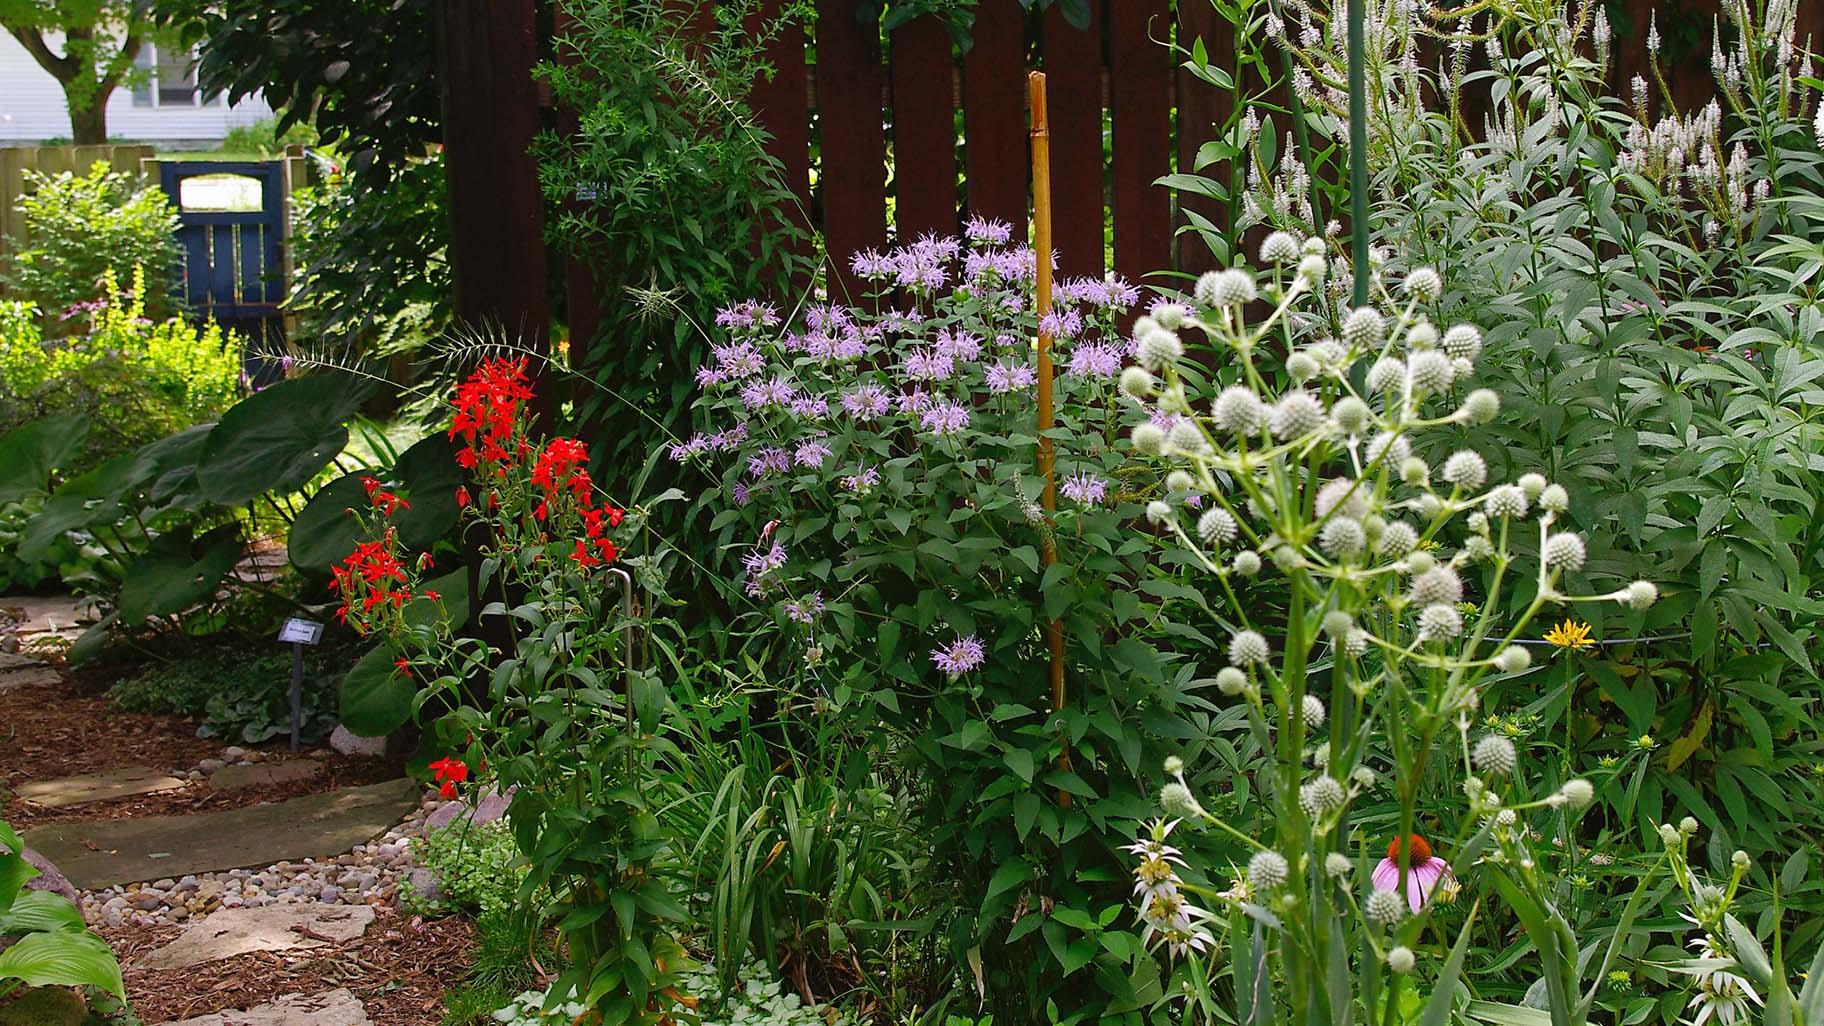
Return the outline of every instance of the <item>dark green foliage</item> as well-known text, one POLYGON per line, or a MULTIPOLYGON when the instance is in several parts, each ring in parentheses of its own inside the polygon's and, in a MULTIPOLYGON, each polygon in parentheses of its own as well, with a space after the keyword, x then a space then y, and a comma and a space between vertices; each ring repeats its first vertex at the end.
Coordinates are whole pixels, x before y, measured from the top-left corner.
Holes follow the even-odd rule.
MULTIPOLYGON (((8 272, 0 282, 6 286, 6 298, 35 304, 51 328, 64 324, 59 317, 72 306, 112 298, 102 286, 104 274, 111 271, 121 286, 133 280, 136 268, 146 273, 144 296, 147 315, 159 320, 173 312, 172 281, 178 266, 177 212, 161 188, 97 162, 83 176, 67 172, 53 176, 26 171, 26 192, 20 202, 26 232, 22 239, 12 241, 8 272)), ((69 326, 79 328, 88 321, 78 317, 69 326)))
POLYGON ((749 34, 742 27, 752 2, 716 6, 716 29, 704 38, 691 37, 675 15, 675 6, 654 0, 614 3, 562 0, 573 19, 571 33, 557 45, 577 57, 576 65, 545 64, 539 69, 559 104, 577 111, 581 128, 574 135, 543 134, 536 147, 545 197, 553 205, 547 232, 554 245, 594 269, 601 319, 597 337, 571 339, 570 366, 596 385, 582 393, 575 410, 600 464, 639 467, 659 445, 686 431, 692 371, 708 348, 703 327, 720 304, 773 289, 804 263, 789 248, 800 236, 783 226, 804 223, 763 144, 765 136, 741 98, 756 75, 766 73, 758 52, 766 36, 749 34))
MULTIPOLYGON (((126 711, 200 718, 199 737, 219 738, 230 744, 255 744, 288 735, 290 727, 289 693, 292 663, 289 649, 275 646, 265 651, 214 648, 197 650, 166 663, 156 663, 114 685, 108 694, 126 711)), ((336 725, 334 673, 345 662, 340 653, 312 651, 307 657, 303 693, 303 741, 315 744, 336 725)))

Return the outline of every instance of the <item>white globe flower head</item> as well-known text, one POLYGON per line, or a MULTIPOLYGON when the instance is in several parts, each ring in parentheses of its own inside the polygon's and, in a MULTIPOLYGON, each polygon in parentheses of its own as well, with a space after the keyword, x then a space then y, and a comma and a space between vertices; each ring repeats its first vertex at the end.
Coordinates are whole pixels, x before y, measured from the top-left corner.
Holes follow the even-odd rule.
POLYGON ((1650 607, 1657 601, 1658 595, 1657 587, 1653 583, 1645 581, 1635 581, 1625 589, 1625 603, 1632 608, 1638 610, 1643 610, 1650 607))
POLYGON ((1297 277, 1310 288, 1316 288, 1323 283, 1328 273, 1328 264, 1321 255, 1307 253, 1300 260, 1297 266, 1297 277))
POLYGON ((1315 819, 1341 808, 1347 799, 1341 784, 1325 774, 1301 786, 1299 797, 1300 806, 1307 816, 1315 819))
POLYGON ((1483 458, 1472 450, 1459 450, 1447 459, 1442 470, 1442 478, 1463 492, 1473 492, 1481 489, 1487 478, 1487 465, 1483 458))
POLYGON ((1233 697, 1241 694, 1248 688, 1248 680, 1245 673, 1237 667, 1229 666, 1219 670, 1215 679, 1219 691, 1226 696, 1233 697))
POLYGON ((1586 558, 1586 551, 1584 543, 1580 536, 1571 532, 1560 532, 1548 536, 1542 549, 1542 558, 1548 569, 1561 572, 1572 573, 1579 571, 1584 565, 1586 558))
POLYGON ((1474 325, 1460 324, 1451 327, 1444 334, 1441 345, 1445 353, 1454 358, 1473 360, 1478 356, 1482 348, 1482 337, 1480 332, 1474 325))
POLYGON ((1503 735, 1489 734, 1480 739, 1472 750, 1471 756, 1472 764, 1479 772, 1495 775, 1510 775, 1517 766, 1517 751, 1512 741, 1503 735))
POLYGON ((1221 308, 1237 306, 1253 301, 1258 294, 1252 275, 1238 267, 1209 272, 1199 277, 1194 287, 1193 296, 1200 305, 1212 308, 1221 308))
POLYGON ((1371 365, 1366 378, 1366 386, 1370 393, 1379 394, 1397 390, 1403 387, 1406 376, 1406 366, 1398 357, 1384 357, 1371 365))
POLYGON ((1143 399, 1151 395, 1157 385, 1154 376, 1143 367, 1129 366, 1123 370, 1119 380, 1120 388, 1123 393, 1135 399, 1143 399))
POLYGON ((1375 786, 1376 778, 1374 772, 1368 766, 1357 766, 1350 774, 1351 780, 1357 787, 1365 789, 1375 786))
POLYGON ((1168 493, 1181 496, 1189 493, 1195 489, 1195 479, 1187 472, 1183 470, 1173 470, 1166 477, 1165 486, 1168 493))
POLYGON ((1567 805, 1574 809, 1584 809, 1593 802, 1595 794, 1593 786, 1589 781, 1579 778, 1564 782, 1559 792, 1567 805))
POLYGON ((1144 368, 1155 373, 1174 363, 1183 356, 1184 346, 1176 333, 1159 328, 1137 337, 1137 358, 1144 368))
POLYGON ((1302 716, 1308 728, 1315 730, 1324 724, 1327 714, 1324 704, 1320 698, 1313 694, 1307 694, 1302 700, 1302 716))
POLYGON ((1301 382, 1308 380, 1317 375, 1320 370, 1320 365, 1309 353, 1302 351, 1292 353, 1287 359, 1285 364, 1288 375, 1294 380, 1301 382))
POLYGON ((1207 510, 1199 519, 1197 526, 1198 536, 1206 546, 1213 548, 1230 543, 1236 538, 1239 532, 1239 526, 1232 515, 1225 509, 1218 507, 1207 510))
POLYGON ((1167 815, 1176 818, 1185 818, 1201 816, 1204 811, 1186 784, 1174 780, 1164 785, 1160 793, 1160 805, 1167 815))
POLYGON ((1516 674, 1524 671, 1530 666, 1531 660, 1530 655, 1523 646, 1510 645, 1497 652, 1494 661, 1498 669, 1508 674, 1516 674))
POLYGON ((1424 641, 1447 641, 1460 635, 1463 629, 1462 617, 1455 606, 1440 603, 1427 606, 1421 611, 1418 621, 1420 639, 1424 641))
POLYGON ((1345 639, 1354 628, 1354 621, 1350 614, 1342 610, 1338 609, 1327 612, 1322 620, 1322 628, 1327 637, 1338 640, 1345 639))
POLYGON ((1418 544, 1418 538, 1415 530, 1404 521, 1393 521, 1384 528, 1377 543, 1377 550, 1381 555, 1396 558, 1412 552, 1418 544))
POLYGON ((1228 649, 1228 660, 1236 666, 1241 667, 1256 665, 1264 665, 1270 657, 1270 646, 1262 634, 1252 630, 1241 630, 1232 636, 1228 649))
MULTIPOLYGON (((1322 238, 1318 236, 1310 236, 1305 239, 1300 248, 1305 256, 1321 256, 1325 251, 1325 244, 1322 238)), ((1325 231, 1328 232, 1328 224, 1325 231)))
POLYGON ((1319 490, 1314 501, 1315 511, 1319 517, 1328 517, 1334 510, 1344 516, 1359 518, 1366 516, 1368 509, 1366 495, 1368 488, 1349 478, 1339 477, 1327 481, 1319 490))
POLYGON ((1338 516, 1326 522, 1319 539, 1320 548, 1333 558, 1346 559, 1362 552, 1366 546, 1366 534, 1360 522, 1350 518, 1338 516))
POLYGON ((1521 476, 1516 483, 1520 486, 1530 500, 1538 500, 1546 488, 1548 483, 1545 477, 1541 474, 1529 472, 1521 476))
POLYGON ((1385 340, 1387 328, 1385 320, 1379 312, 1371 307, 1357 307, 1344 320, 1342 331, 1342 341, 1354 350, 1365 350, 1378 347, 1385 340))
POLYGON ((1411 455, 1410 443, 1404 436, 1387 432, 1380 432, 1370 438, 1366 451, 1368 462, 1375 463, 1384 460, 1390 465, 1399 465, 1411 455))
POLYGON ((1175 518, 1175 512, 1170 504, 1162 500, 1153 500, 1145 507, 1145 515, 1148 521, 1155 525, 1164 525, 1172 522, 1175 518))
POLYGON ((1408 372, 1412 390, 1416 393, 1440 393, 1448 390, 1456 375, 1455 367, 1449 357, 1436 350, 1425 350, 1411 354, 1408 365, 1408 372))
POLYGON ((1517 485, 1505 485, 1491 491, 1484 503, 1484 510, 1488 518, 1520 518, 1526 515, 1528 507, 1527 497, 1523 489, 1517 485))
POLYGON ((1326 412, 1320 400, 1303 389, 1292 389, 1284 394, 1273 407, 1270 423, 1271 432, 1276 439, 1289 440, 1300 438, 1321 428, 1325 422, 1326 412))
MULTIPOLYGON (((1462 600, 1463 590, 1460 575, 1448 565, 1434 565, 1422 571, 1415 573, 1411 582, 1409 596, 1412 602, 1417 605, 1445 604, 1452 605, 1462 600)), ((1426 554, 1418 553, 1414 558, 1426 554)))
POLYGON ((1158 455, 1163 452, 1166 441, 1166 432, 1155 424, 1148 421, 1136 424, 1130 433, 1130 442, 1136 451, 1145 455, 1158 455))
POLYGON ((1325 859, 1325 873, 1331 877, 1339 879, 1349 876, 1353 869, 1353 864, 1349 858, 1340 852, 1330 852, 1325 859))
POLYGON ((1232 562, 1232 568, 1234 572, 1243 577, 1252 577, 1258 574, 1262 568, 1262 562, 1258 553, 1252 550, 1245 550, 1236 554, 1232 562))
POLYGON ((1298 237, 1287 231, 1276 231, 1269 234, 1262 244, 1260 250, 1260 259, 1263 264, 1283 265, 1295 262, 1301 257, 1301 245, 1298 237))
POLYGON ((1179 776, 1184 772, 1185 766, 1183 759, 1179 756, 1173 755, 1167 757, 1163 763, 1163 769, 1168 775, 1179 776))
POLYGON ((1157 330, 1164 327, 1157 317, 1156 313, 1138 316, 1130 328, 1131 336, 1137 341, 1139 337, 1150 331, 1157 330))
POLYGON ((1367 653, 1372 642, 1367 632, 1359 627, 1349 632, 1344 643, 1344 649, 1350 655, 1359 658, 1367 653))
POLYGON ((1388 951, 1386 958, 1388 967, 1394 974, 1403 975, 1412 971, 1416 961, 1413 951, 1404 945, 1395 947, 1388 951))
POLYGON ((1260 891, 1270 891, 1284 885, 1289 878, 1289 865, 1286 859, 1277 852, 1270 850, 1258 851, 1250 860, 1247 869, 1248 881, 1253 888, 1260 891))
POLYGON ((1420 302, 1435 302, 1441 294, 1443 283, 1437 271, 1429 267, 1420 267, 1408 274, 1403 284, 1407 294, 1420 302))
POLYGON ((1553 514, 1561 514, 1567 511, 1569 506, 1568 494, 1562 486, 1555 484, 1551 484, 1544 487, 1537 497, 1537 501, 1541 509, 1553 514))
POLYGON ((1437 561, 1430 553, 1421 550, 1411 553, 1405 562, 1405 569, 1408 574, 1416 577, 1428 573, 1437 565, 1437 561))
POLYGON ((1487 424, 1495 420, 1499 413, 1501 404, 1499 394, 1489 389, 1477 389, 1470 392, 1459 409, 1458 415, 1464 422, 1475 425, 1487 424))
POLYGON ((1371 411, 1365 402, 1354 396, 1346 396, 1336 401, 1332 408, 1331 415, 1339 430, 1345 435, 1356 436, 1364 434, 1371 425, 1371 411))
POLYGON ((1406 337, 1406 342, 1409 348, 1414 351, 1431 349, 1435 347, 1438 341, 1438 334, 1436 328, 1428 321, 1420 320, 1409 328, 1406 337))
POLYGON ((1397 891, 1386 888, 1376 888, 1369 896, 1364 904, 1364 914, 1371 921, 1387 927, 1397 923, 1404 917, 1406 910, 1406 902, 1397 891))
POLYGON ((1258 434, 1266 419, 1266 411, 1259 397, 1245 385, 1233 385, 1224 389, 1217 397, 1212 408, 1212 416, 1220 430, 1239 436, 1258 434))

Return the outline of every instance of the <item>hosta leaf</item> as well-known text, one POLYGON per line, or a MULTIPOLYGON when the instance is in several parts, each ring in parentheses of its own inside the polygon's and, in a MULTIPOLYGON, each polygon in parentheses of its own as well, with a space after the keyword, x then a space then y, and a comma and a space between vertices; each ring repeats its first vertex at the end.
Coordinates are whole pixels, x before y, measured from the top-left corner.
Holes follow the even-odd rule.
POLYGON ((119 964, 109 946, 98 937, 88 932, 58 931, 30 934, 0 953, 0 980, 19 979, 29 986, 96 986, 124 1000, 125 996, 119 964))

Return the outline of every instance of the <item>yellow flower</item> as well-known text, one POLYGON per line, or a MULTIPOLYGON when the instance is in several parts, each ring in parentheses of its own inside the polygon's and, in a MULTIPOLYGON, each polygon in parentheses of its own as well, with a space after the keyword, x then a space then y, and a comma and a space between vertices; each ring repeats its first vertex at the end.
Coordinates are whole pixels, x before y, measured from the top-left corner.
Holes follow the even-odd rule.
POLYGON ((1589 624, 1567 619, 1549 631, 1544 636, 1544 640, 1557 647, 1574 650, 1579 650, 1592 647, 1596 644, 1591 638, 1591 628, 1589 624))

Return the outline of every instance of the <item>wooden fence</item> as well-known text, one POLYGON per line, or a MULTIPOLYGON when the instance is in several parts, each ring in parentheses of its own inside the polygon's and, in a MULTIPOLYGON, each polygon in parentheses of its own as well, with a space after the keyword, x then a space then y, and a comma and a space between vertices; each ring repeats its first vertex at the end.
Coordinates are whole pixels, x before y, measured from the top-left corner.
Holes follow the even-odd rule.
POLYGON ((87 146, 0 147, 0 268, 4 268, 9 253, 8 238, 24 241, 25 233, 22 216, 16 207, 26 191, 25 172, 32 171, 47 174, 70 172, 83 175, 96 162, 106 163, 116 170, 136 174, 147 172, 145 162, 153 158, 154 150, 150 145, 99 145, 87 146))
MULTIPOLYGON (((887 36, 856 17, 857 0, 817 0, 811 26, 793 25, 769 42, 766 57, 778 73, 755 87, 749 99, 813 227, 824 233, 838 285, 846 286, 848 255, 926 232, 953 233, 971 213, 1024 225, 1029 197, 1024 76, 1029 67, 1046 70, 1050 89, 1056 241, 1062 275, 1099 275, 1111 268, 1136 283, 1165 268, 1197 274, 1213 260, 1194 235, 1176 233, 1190 207, 1221 223, 1219 204, 1152 184, 1165 174, 1195 170, 1197 155, 1231 115, 1230 97, 1184 72, 1173 49, 1201 39, 1215 64, 1235 47, 1232 31, 1209 0, 1092 0, 1090 29, 1071 27, 1055 8, 1033 15, 1013 0, 984 0, 976 6, 972 48, 963 54, 931 15, 905 24, 887 36)), ((1707 57, 1709 24, 1717 0, 1692 0, 1677 9, 1678 29, 1662 16, 1661 35, 1678 38, 1682 55, 1662 51, 1660 63, 1682 110, 1713 96, 1707 57)), ((1614 77, 1618 93, 1644 68, 1647 15, 1664 0, 1615 0, 1614 77)), ((1799 36, 1824 43, 1824 3, 1801 6, 1799 36)), ((572 293, 588 274, 571 267, 572 293)), ((782 0, 767 0, 766 16, 777 12, 782 0)))

